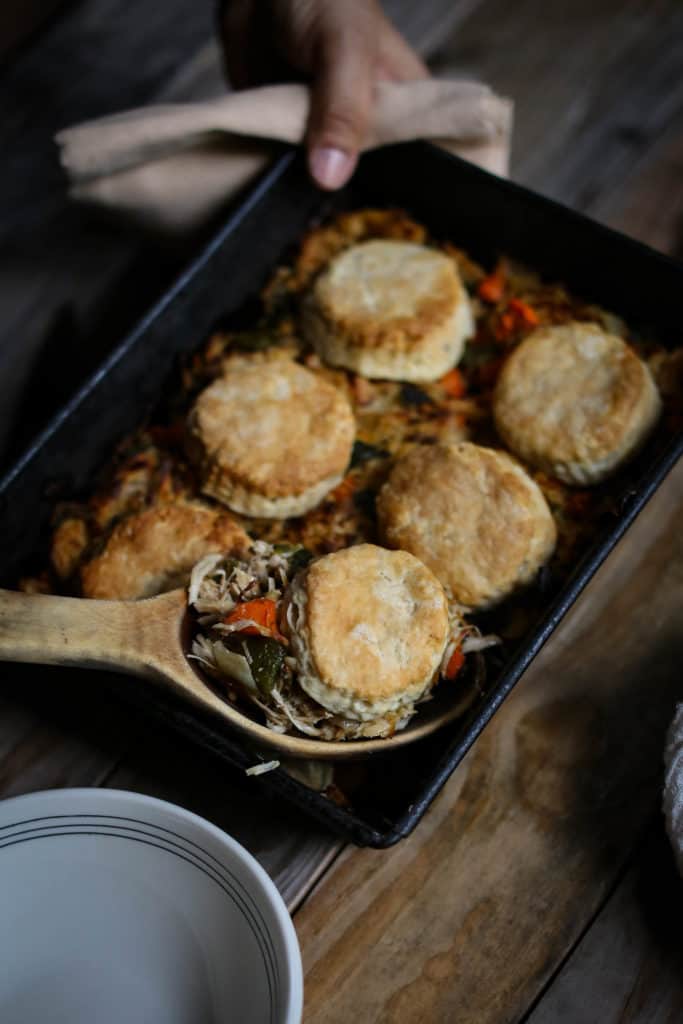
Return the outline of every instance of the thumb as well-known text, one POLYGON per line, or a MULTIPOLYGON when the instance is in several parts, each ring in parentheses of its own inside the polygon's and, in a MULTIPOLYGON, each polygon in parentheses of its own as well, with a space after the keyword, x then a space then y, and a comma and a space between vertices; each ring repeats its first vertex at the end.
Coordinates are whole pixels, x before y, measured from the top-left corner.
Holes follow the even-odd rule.
POLYGON ((336 31, 326 34, 321 43, 316 64, 307 136, 310 172, 315 181, 323 188, 330 190, 338 188, 347 182, 353 172, 361 149, 367 137, 374 104, 376 49, 376 33, 372 24, 353 26, 339 26, 336 31))

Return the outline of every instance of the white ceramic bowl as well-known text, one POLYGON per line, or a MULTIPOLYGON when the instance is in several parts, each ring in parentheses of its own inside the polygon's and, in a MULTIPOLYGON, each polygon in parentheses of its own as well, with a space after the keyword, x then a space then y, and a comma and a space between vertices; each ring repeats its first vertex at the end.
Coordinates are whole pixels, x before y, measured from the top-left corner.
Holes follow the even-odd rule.
POLYGON ((301 1024, 303 984, 300 954, 292 921, 275 886, 255 859, 238 843, 205 820, 174 805, 134 793, 102 789, 68 789, 33 794, 0 802, 0 1021, 4 1024, 193 1024, 301 1024))

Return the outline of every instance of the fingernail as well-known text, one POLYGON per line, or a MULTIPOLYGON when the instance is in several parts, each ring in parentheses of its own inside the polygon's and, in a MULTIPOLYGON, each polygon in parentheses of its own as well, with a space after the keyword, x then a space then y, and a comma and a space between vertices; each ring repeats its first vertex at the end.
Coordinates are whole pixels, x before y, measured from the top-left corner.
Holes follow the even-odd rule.
POLYGON ((335 189, 341 187, 350 177, 354 167, 355 158, 337 148, 323 147, 312 150, 310 155, 309 164, 312 176, 320 186, 326 189, 335 189))

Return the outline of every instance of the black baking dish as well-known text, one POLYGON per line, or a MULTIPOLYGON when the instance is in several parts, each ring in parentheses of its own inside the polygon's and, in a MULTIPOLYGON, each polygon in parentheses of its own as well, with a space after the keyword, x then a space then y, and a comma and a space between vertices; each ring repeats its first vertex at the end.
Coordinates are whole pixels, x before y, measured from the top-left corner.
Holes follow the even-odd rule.
MULTIPOLYGON (((55 500, 84 490, 117 441, 139 424, 156 402, 178 356, 200 345, 216 323, 256 295, 268 274, 314 219, 340 209, 371 205, 402 207, 426 225, 435 237, 448 239, 489 265, 500 252, 516 258, 552 279, 564 282, 573 292, 619 314, 666 346, 680 342, 682 266, 557 204, 478 169, 430 145, 413 143, 380 150, 364 156, 351 186, 334 196, 320 194, 309 184, 300 155, 284 153, 204 251, 59 414, 0 483, 0 539, 3 583, 11 586, 36 553, 45 550, 49 519, 55 500)), ((374 755, 352 809, 341 807, 278 770, 249 781, 270 793, 283 796, 356 843, 385 848, 408 834, 570 606, 683 451, 683 434, 672 436, 661 430, 625 475, 615 482, 618 513, 560 590, 551 597, 543 615, 502 668, 484 698, 463 718, 429 739, 393 753, 374 755)), ((227 727, 169 699, 153 688, 113 676, 114 690, 153 716, 159 717, 243 771, 256 757, 227 727)), ((43 669, 54 686, 61 669, 43 669)))

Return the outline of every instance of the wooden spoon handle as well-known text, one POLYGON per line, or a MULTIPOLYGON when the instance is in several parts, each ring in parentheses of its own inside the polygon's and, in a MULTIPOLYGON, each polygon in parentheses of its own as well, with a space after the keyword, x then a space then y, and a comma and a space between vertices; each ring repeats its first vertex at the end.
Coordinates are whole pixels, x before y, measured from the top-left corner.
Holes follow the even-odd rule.
POLYGON ((43 595, 29 595, 0 589, 0 660, 62 665, 91 666, 106 669, 121 669, 138 674, 144 668, 136 639, 140 626, 135 604, 115 601, 100 601, 43 595))

